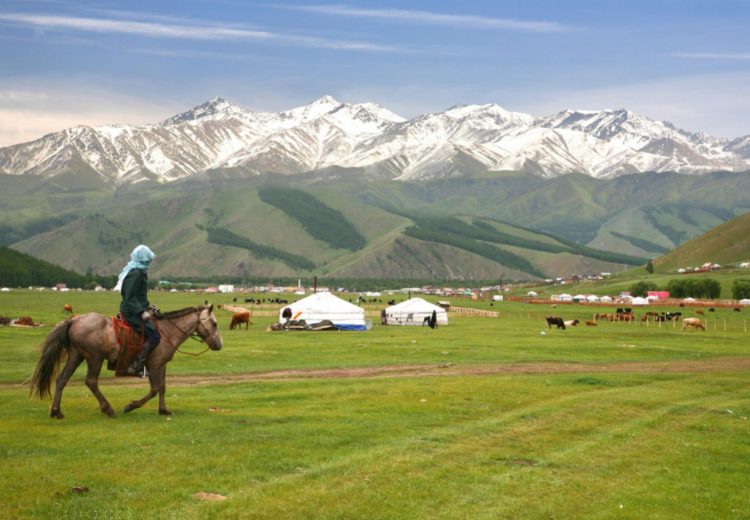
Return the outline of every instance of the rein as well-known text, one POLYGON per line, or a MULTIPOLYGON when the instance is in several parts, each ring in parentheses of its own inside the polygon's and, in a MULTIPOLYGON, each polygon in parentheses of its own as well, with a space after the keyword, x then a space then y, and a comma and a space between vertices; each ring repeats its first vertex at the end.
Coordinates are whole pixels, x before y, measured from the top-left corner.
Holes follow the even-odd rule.
MULTIPOLYGON (((157 322, 160 320, 155 320, 154 323, 161 337, 161 339, 173 347, 178 352, 183 354, 197 357, 207 352, 211 348, 208 346, 202 351, 198 353, 192 353, 183 351, 176 345, 169 340, 161 331, 157 322)), ((172 326, 185 335, 187 339, 192 339, 201 343, 206 343, 197 332, 197 329, 200 324, 200 319, 196 325, 196 329, 191 333, 189 333, 171 321, 165 320, 172 326)))

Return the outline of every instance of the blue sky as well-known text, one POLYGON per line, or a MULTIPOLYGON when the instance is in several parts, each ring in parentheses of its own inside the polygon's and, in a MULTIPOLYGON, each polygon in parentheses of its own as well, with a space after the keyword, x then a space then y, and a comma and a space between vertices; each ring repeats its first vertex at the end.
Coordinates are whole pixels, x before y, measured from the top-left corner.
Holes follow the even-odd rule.
POLYGON ((640 0, 389 1, 330 2, 209 0, 131 1, 0 0, 0 146, 25 141, 75 124, 152 123, 220 95, 250 110, 277 111, 303 105, 327 93, 344 102, 374 101, 405 117, 440 111, 460 103, 496 103, 508 109, 542 116, 570 108, 584 109, 627 108, 654 119, 667 120, 684 129, 728 137, 750 134, 750 1, 640 0))

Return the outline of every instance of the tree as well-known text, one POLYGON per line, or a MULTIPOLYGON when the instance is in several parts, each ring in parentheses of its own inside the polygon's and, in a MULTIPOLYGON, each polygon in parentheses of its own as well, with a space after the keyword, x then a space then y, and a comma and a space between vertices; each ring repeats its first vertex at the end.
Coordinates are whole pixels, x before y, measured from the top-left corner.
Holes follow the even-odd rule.
POLYGON ((648 291, 655 291, 657 288, 656 284, 652 282, 640 281, 633 284, 630 288, 630 292, 632 296, 643 297, 647 295, 648 291))
POLYGON ((732 289, 732 297, 738 300, 748 298, 750 298, 750 279, 738 279, 733 282, 732 289))
POLYGON ((649 260, 645 267, 647 272, 650 274, 653 274, 654 270, 653 262, 650 260, 649 260))

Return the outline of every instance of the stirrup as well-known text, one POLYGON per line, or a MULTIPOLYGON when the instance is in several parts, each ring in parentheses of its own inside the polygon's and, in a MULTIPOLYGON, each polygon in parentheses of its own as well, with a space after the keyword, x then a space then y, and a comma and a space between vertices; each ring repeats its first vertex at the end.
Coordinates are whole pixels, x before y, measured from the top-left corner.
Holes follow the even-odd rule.
POLYGON ((144 363, 139 370, 131 370, 132 368, 132 364, 127 370, 128 375, 134 376, 136 377, 145 378, 147 374, 147 370, 145 365, 144 363))

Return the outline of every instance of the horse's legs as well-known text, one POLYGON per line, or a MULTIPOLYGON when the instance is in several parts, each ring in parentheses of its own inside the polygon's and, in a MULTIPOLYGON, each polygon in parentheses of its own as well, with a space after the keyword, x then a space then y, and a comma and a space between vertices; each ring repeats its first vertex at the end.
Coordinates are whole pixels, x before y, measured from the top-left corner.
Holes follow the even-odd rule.
POLYGON ((111 417, 114 417, 115 413, 105 397, 103 395, 98 386, 98 378, 100 373, 103 360, 100 356, 95 356, 95 357, 87 359, 88 371, 85 381, 87 386, 98 400, 101 412, 111 417))
POLYGON ((55 393, 50 410, 50 417, 61 419, 65 418, 60 409, 61 398, 64 388, 72 375, 83 360, 83 358, 79 352, 74 348, 69 348, 67 361, 63 369, 57 377, 55 393))
POLYGON ((159 391, 158 379, 162 372, 162 366, 153 370, 148 369, 148 374, 150 385, 150 391, 141 399, 132 401, 125 406, 123 412, 127 413, 133 410, 141 407, 155 396, 156 396, 159 391))
POLYGON ((164 364, 160 371, 160 380, 158 385, 159 391, 159 414, 164 415, 171 416, 172 414, 171 410, 168 409, 165 404, 166 380, 166 364, 164 364))

